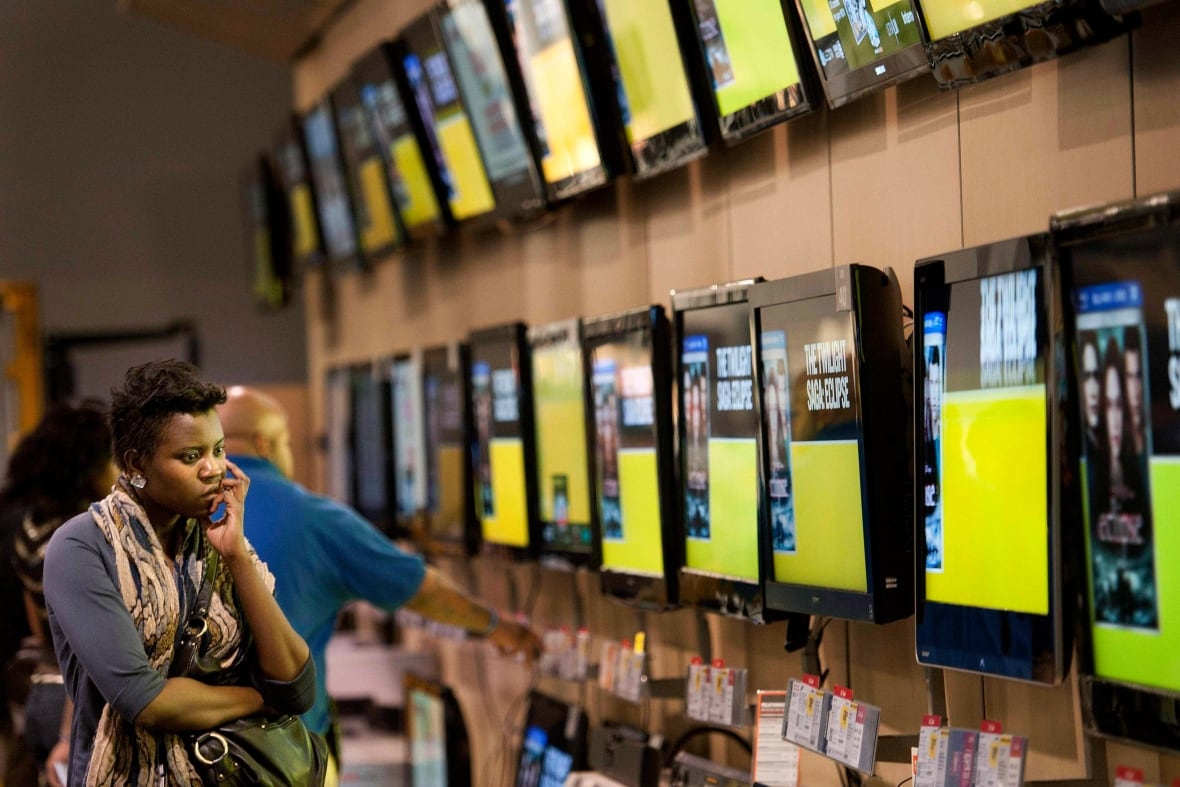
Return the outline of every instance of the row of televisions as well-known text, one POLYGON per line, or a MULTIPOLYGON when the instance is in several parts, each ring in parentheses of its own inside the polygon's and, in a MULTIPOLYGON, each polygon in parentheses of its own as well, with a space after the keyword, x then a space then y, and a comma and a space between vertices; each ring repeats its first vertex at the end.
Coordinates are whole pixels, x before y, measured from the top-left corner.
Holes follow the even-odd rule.
POLYGON ((531 328, 519 323, 474 331, 465 342, 330 371, 327 384, 331 489, 383 527, 425 520, 427 547, 597 569, 604 594, 647 609, 688 605, 760 621, 810 614, 882 623, 917 614, 916 653, 923 664, 1043 683, 1057 683, 1067 674, 1076 630, 1081 631, 1086 704, 1092 729, 1180 751, 1180 574, 1173 559, 1180 549, 1180 197, 1179 193, 1054 216, 1051 231, 920 260, 915 267, 912 333, 907 341, 897 278, 864 265, 849 265, 774 281, 750 281, 672 293, 670 318, 662 305, 531 328))
POLYGON ((528 218, 563 200, 603 185, 619 174, 649 177, 701 157, 716 140, 729 144, 815 109, 824 99, 834 107, 872 90, 930 71, 945 88, 978 80, 1116 36, 1134 22, 1138 0, 955 0, 748 0, 447 0, 365 55, 317 105, 282 128, 272 149, 252 162, 243 181, 248 247, 259 302, 276 307, 286 304, 297 272, 309 266, 366 264, 402 244, 446 231, 457 222, 477 224, 528 218))

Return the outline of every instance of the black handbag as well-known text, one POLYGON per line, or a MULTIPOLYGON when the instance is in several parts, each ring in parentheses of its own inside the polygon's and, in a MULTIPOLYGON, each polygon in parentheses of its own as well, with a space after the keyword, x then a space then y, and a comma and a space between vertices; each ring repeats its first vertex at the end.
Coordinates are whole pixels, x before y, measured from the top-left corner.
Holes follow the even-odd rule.
MULTIPOLYGON (((325 741, 308 730, 299 717, 287 714, 268 715, 258 714, 227 722, 214 729, 183 734, 190 761, 205 785, 223 787, 250 785, 261 787, 322 787, 326 776, 328 753, 325 741)), ((190 677, 212 685, 236 685, 234 670, 222 670, 217 661, 202 654, 207 641, 207 616, 219 557, 215 551, 207 561, 204 579, 192 611, 178 637, 173 661, 169 673, 170 677, 190 677)))

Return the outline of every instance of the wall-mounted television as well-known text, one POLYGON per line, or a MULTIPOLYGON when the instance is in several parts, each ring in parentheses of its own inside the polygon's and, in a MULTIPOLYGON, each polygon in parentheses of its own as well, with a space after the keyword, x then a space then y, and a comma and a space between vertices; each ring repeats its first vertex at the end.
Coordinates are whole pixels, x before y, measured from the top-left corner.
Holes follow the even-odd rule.
POLYGON ((588 439, 589 420, 586 416, 585 397, 586 383, 580 320, 573 319, 529 328, 528 335, 532 364, 534 420, 536 436, 536 486, 539 497, 540 537, 539 549, 542 562, 553 567, 566 568, 594 564, 594 507, 591 499, 588 439))
POLYGON ((1109 14, 1100 0, 919 0, 928 41, 926 48, 931 70, 941 88, 950 89, 977 82, 1065 54, 1085 46, 1099 44, 1127 31, 1129 27, 1126 22, 1109 14))
POLYGON ((390 365, 391 391, 391 409, 393 421, 393 471, 397 520, 407 525, 416 520, 428 508, 428 475, 426 464, 424 402, 421 351, 412 351, 394 357, 390 365))
POLYGON ((536 481, 531 366, 524 323, 515 322, 471 332, 468 339, 471 354, 470 391, 473 423, 472 468, 474 479, 476 513, 480 523, 482 548, 486 554, 517 559, 534 558, 539 542, 536 481))
POLYGON ((311 179, 315 186, 315 202, 327 260, 332 263, 362 264, 349 186, 345 176, 342 156, 329 101, 325 97, 302 117, 302 126, 311 179))
POLYGON ((586 320, 583 325, 584 355, 590 386, 588 406, 593 415, 592 466, 594 504, 598 509, 601 587, 604 594, 641 608, 664 609, 678 604, 678 567, 682 565, 684 542, 677 515, 671 403, 671 352, 668 319, 662 306, 655 305, 586 320))
POLYGON ((494 21, 499 14, 512 36, 530 106, 525 117, 531 119, 538 147, 541 171, 551 201, 568 198, 603 185, 625 169, 619 135, 613 131, 619 120, 608 113, 614 94, 605 94, 593 80, 609 81, 609 55, 603 48, 603 36, 578 32, 592 27, 598 16, 585 4, 554 0, 490 0, 489 7, 494 21))
POLYGON ((411 787, 470 787, 472 783, 470 744, 461 707, 453 691, 444 685, 408 674, 404 678, 406 722, 405 726, 409 745, 409 774, 411 787))
POLYGON ((636 3, 632 0, 596 0, 612 56, 617 98, 636 178, 641 179, 678 167, 707 153, 711 134, 700 111, 702 92, 689 70, 696 67, 696 60, 687 60, 682 53, 692 41, 686 19, 663 0, 636 3))
POLYGON ((292 236, 289 205, 281 183, 268 155, 258 154, 244 169, 240 178, 244 248, 252 298, 260 308, 270 310, 281 309, 289 303, 294 283, 291 246, 292 236))
POLYGON ((280 182, 287 198, 291 220, 291 246, 292 262, 297 271, 321 265, 324 260, 323 240, 317 213, 316 198, 301 129, 296 118, 290 117, 275 136, 273 156, 280 182))
POLYGON ((1081 685, 1086 727, 1095 733, 1180 752, 1180 724, 1176 711, 1180 690, 1180 578, 1174 558, 1180 548, 1180 302, 1180 192, 1057 215, 1051 223, 1069 296, 1072 353, 1081 437, 1079 469, 1084 488, 1083 517, 1086 590, 1081 685))
POLYGON ((391 382, 388 368, 381 364, 355 364, 351 369, 351 456, 352 484, 351 505, 363 516, 388 535, 394 535, 396 527, 396 488, 394 476, 393 448, 394 444, 391 405, 391 382))
POLYGON ((754 285, 748 293, 753 344, 756 406, 762 417, 759 433, 759 462, 762 552, 766 575, 765 602, 768 608, 884 624, 912 614, 914 568, 911 508, 911 468, 905 448, 909 432, 908 359, 903 338, 900 287, 893 275, 864 265, 848 265, 754 285))
POLYGON ((471 448, 471 419, 470 400, 467 393, 470 370, 469 349, 466 344, 458 342, 426 348, 421 355, 425 461, 427 482, 427 530, 431 552, 441 552, 456 556, 473 555, 477 545, 479 528, 476 519, 472 469, 469 455, 471 448))
POLYGON ((813 60, 831 108, 836 108, 868 93, 925 73, 930 69, 924 48, 921 23, 914 0, 795 0, 809 42, 813 60))
POLYGON ((1070 582, 1063 559, 1063 524, 1077 514, 1071 473, 1063 473, 1067 432, 1061 287, 1049 237, 1040 233, 918 260, 915 270, 914 373, 915 465, 917 569, 917 652, 919 663, 1041 683, 1057 683, 1067 673, 1072 645, 1070 582))
POLYGON ((481 155, 467 108, 463 104, 452 66, 436 27, 434 13, 427 13, 406 27, 398 40, 396 50, 407 86, 407 98, 412 97, 438 169, 449 211, 455 221, 466 221, 493 215, 496 205, 494 193, 481 155))
POLYGON ((353 67, 352 76, 369 117, 371 130, 383 159, 396 208, 406 233, 414 240, 441 234, 451 220, 440 171, 446 164, 436 158, 437 150, 431 144, 414 104, 404 99, 403 88, 398 79, 397 56, 391 44, 383 43, 361 58, 353 67))
POLYGON ((330 368, 325 375, 325 436, 324 440, 326 477, 325 488, 328 496, 343 503, 351 503, 353 499, 352 460, 352 370, 346 366, 330 368))
POLYGON ((588 722, 585 711, 577 705, 572 705, 534 690, 530 692, 515 783, 515 787, 558 787, 565 784, 570 773, 585 770, 587 757, 588 722))
POLYGON ((339 134, 339 142, 353 207, 360 252, 367 260, 384 255, 405 242, 405 235, 396 209, 384 159, 357 86, 350 77, 345 77, 330 93, 330 104, 339 134))
POLYGON ((682 603, 760 622, 777 617, 764 606, 759 540, 758 416, 755 409, 753 357, 747 296, 752 280, 672 293, 677 423, 678 490, 685 540, 684 565, 680 568, 679 589, 682 603))
POLYGON ((480 149, 494 196, 497 214, 506 219, 534 216, 546 208, 546 193, 540 174, 535 143, 528 138, 520 118, 528 118, 529 110, 516 58, 506 59, 501 46, 501 41, 510 48, 507 31, 502 29, 499 41, 483 0, 448 0, 436 10, 438 25, 480 149))
POLYGON ((797 117, 814 109, 818 96, 811 86, 807 66, 799 56, 803 51, 801 34, 797 31, 792 14, 781 0, 695 0, 686 4, 692 12, 699 52, 703 58, 711 88, 712 104, 718 116, 721 136, 729 144, 757 133, 774 124, 797 117))

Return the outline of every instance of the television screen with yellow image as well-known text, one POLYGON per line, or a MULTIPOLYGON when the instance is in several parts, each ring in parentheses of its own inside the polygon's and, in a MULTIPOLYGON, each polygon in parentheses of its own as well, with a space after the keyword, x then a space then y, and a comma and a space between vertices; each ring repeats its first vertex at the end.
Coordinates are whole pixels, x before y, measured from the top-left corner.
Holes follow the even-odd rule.
POLYGON ((1044 683, 1059 682, 1068 663, 1063 616, 1060 513, 1075 494, 1063 486, 1055 460, 1063 434, 1061 398, 1056 386, 1065 383, 1054 364, 1055 324, 1059 326, 1060 288, 1046 235, 1038 235, 967 249, 920 261, 915 271, 917 307, 915 318, 915 401, 919 575, 918 659, 922 663, 1044 683))
POLYGON ((473 436, 471 454, 476 514, 481 526, 481 539, 486 553, 515 558, 535 557, 539 541, 535 467, 535 437, 533 417, 531 364, 526 342, 525 326, 520 322, 473 331, 469 337, 471 360, 469 383, 472 413, 473 436))
POLYGON ((435 158, 426 137, 424 126, 413 104, 407 104, 398 81, 397 55, 392 43, 383 43, 361 58, 353 67, 352 77, 367 115, 375 146, 383 163, 389 190, 405 233, 411 238, 428 237, 442 232, 451 219, 445 198, 440 197, 441 179, 438 173, 440 164, 435 158))
POLYGON ((749 295, 755 356, 756 394, 758 398, 762 547, 767 564, 766 600, 771 609, 883 623, 912 614, 913 547, 912 522, 906 514, 912 485, 908 460, 897 451, 905 442, 910 409, 902 381, 907 367, 899 283, 892 274, 862 265, 849 265, 755 285, 749 295))
POLYGON ((427 528, 432 550, 464 555, 474 553, 478 540, 478 525, 475 514, 471 469, 469 460, 470 402, 467 394, 470 369, 469 349, 465 343, 452 343, 428 348, 422 352, 421 370, 422 410, 424 436, 427 528))
POLYGON ((561 568, 592 564, 594 551, 585 393, 585 373, 582 353, 580 320, 574 319, 529 328, 533 382, 534 422, 536 434, 536 481, 541 531, 540 551, 542 561, 561 568))
POLYGON ((315 206, 314 187, 310 179, 306 148, 295 118, 290 118, 280 129, 275 138, 273 153, 276 174, 288 201, 288 210, 290 217, 290 231, 291 261, 296 273, 306 269, 320 266, 324 260, 323 244, 315 206))
POLYGON ((677 571, 683 551, 675 500, 671 408, 671 365, 668 321, 662 306, 654 306, 587 320, 583 327, 593 424, 592 455, 594 505, 598 513, 601 584, 605 594, 640 607, 660 609, 677 604, 677 571))

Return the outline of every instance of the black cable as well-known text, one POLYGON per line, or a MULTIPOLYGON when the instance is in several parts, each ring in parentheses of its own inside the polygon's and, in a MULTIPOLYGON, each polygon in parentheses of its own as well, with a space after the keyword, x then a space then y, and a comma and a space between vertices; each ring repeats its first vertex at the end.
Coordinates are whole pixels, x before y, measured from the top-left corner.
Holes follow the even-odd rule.
POLYGON ((899 784, 895 786, 897 787, 901 787, 908 782, 911 782, 914 778, 911 776, 898 783, 899 784))
POLYGON ((664 767, 670 767, 676 755, 681 752, 690 740, 703 734, 718 734, 728 737, 740 745, 746 753, 752 757, 752 747, 749 741, 731 729, 713 725, 699 725, 690 728, 680 735, 669 748, 664 758, 664 767))

